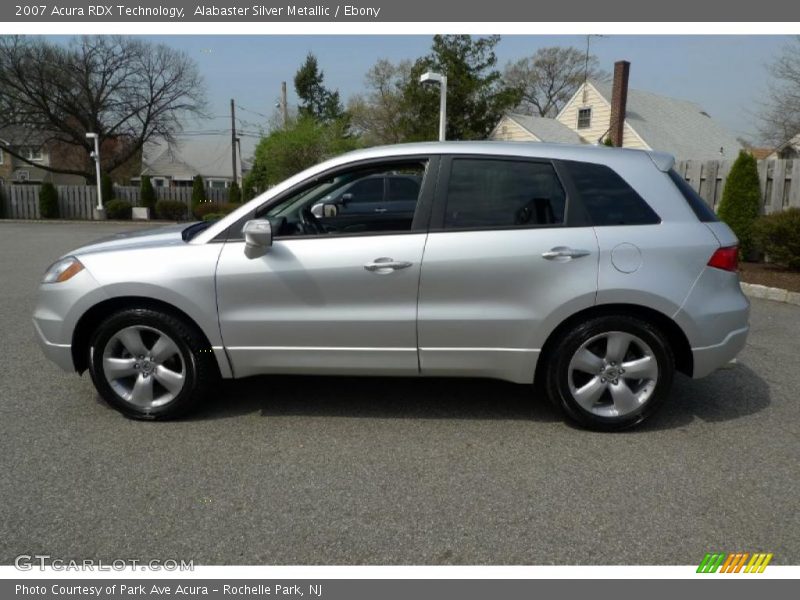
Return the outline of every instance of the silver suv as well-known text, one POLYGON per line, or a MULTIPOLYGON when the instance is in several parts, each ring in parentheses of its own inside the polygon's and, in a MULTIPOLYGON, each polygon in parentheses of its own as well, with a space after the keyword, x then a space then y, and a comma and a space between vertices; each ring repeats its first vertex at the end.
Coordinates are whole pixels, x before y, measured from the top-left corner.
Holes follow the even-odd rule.
POLYGON ((120 235, 70 252, 47 269, 33 318, 41 346, 49 358, 68 371, 89 372, 101 396, 126 415, 147 420, 181 416, 208 395, 217 379, 276 373, 347 375, 489 377, 538 387, 571 418, 592 429, 615 430, 641 423, 667 399, 675 370, 699 379, 731 360, 745 346, 750 305, 738 286, 736 237, 673 170, 673 157, 653 152, 575 146, 487 142, 412 144, 357 151, 318 165, 282 183, 218 222, 173 226, 142 233, 120 235), (413 212, 340 211, 324 203, 360 181, 399 175, 420 183, 413 212))

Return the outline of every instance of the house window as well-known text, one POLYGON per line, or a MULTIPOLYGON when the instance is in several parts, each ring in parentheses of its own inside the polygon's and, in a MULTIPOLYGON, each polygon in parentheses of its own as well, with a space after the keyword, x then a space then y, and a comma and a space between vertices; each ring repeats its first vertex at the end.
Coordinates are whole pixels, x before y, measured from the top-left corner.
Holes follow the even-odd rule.
POLYGON ((4 154, 2 149, 0 149, 0 165, 4 164, 4 154))
POLYGON ((209 187, 212 189, 225 189, 227 186, 227 182, 224 180, 210 180, 209 183, 209 187))
POLYGON ((577 129, 585 129, 591 127, 591 116, 592 108, 582 108, 578 110, 577 129))
POLYGON ((43 161, 43 156, 42 149, 33 147, 25 147, 21 149, 21 153, 23 157, 30 161, 43 161))

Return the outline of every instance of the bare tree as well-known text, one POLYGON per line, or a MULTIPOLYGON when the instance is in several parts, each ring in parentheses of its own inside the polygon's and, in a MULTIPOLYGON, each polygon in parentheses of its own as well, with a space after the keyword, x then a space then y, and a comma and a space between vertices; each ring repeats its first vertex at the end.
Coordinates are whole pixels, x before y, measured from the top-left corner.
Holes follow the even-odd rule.
POLYGON ((519 89, 522 94, 522 101, 519 107, 523 111, 545 117, 554 117, 578 89, 585 79, 607 79, 607 74, 599 68, 597 58, 593 55, 587 56, 586 52, 573 47, 546 47, 538 49, 532 56, 507 64, 504 73, 504 83, 507 87, 519 89))
POLYGON ((761 119, 760 132, 766 141, 770 142, 777 146, 800 134, 800 35, 784 46, 781 53, 769 68, 772 79, 769 87, 768 98, 765 104, 761 119))
MULTIPOLYGON (((0 41, 0 129, 17 133, 22 141, 28 139, 73 157, 72 164, 36 165, 48 171, 78 175, 93 179, 94 173, 89 157, 94 144, 84 136, 88 132, 98 133, 102 144, 102 169, 111 172, 139 154, 145 142, 158 138, 172 142, 186 116, 202 116, 205 103, 204 84, 195 64, 186 54, 163 45, 117 36, 80 37, 63 46, 40 38, 4 36, 0 41)), ((6 140, 13 143, 3 146, 3 150, 25 162, 30 163, 17 144, 19 140, 6 140)))
POLYGON ((404 105, 402 90, 409 76, 411 65, 409 61, 403 61, 395 65, 386 59, 382 59, 370 68, 365 77, 365 83, 368 90, 367 94, 353 96, 348 104, 352 128, 362 136, 368 145, 398 143, 404 141, 404 134, 399 117, 404 105))

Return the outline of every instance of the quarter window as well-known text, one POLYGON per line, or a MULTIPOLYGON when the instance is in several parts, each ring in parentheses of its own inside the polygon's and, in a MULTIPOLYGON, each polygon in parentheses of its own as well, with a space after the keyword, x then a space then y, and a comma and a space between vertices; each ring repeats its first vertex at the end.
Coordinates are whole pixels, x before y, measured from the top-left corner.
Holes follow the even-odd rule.
POLYGON ((625 225, 646 225, 660 223, 660 218, 633 188, 614 171, 605 165, 566 161, 573 182, 581 196, 581 200, 594 226, 625 225))
POLYGON ((566 199, 564 191, 551 164, 528 161, 477 159, 453 159, 447 195, 444 223, 445 229, 548 226, 563 223, 566 199))

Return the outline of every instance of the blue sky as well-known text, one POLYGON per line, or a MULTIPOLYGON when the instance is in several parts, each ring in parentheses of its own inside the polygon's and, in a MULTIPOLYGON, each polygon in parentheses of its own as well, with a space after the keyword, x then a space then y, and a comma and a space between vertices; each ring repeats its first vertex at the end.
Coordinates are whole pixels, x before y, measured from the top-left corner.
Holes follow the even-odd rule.
MULTIPOLYGON (((266 119, 255 113, 272 114, 282 80, 288 83, 290 105, 295 101, 292 85, 293 75, 309 51, 315 52, 325 73, 326 86, 340 89, 343 100, 363 90, 364 73, 381 57, 394 61, 416 58, 428 52, 432 36, 399 35, 393 36, 224 36, 180 35, 144 37, 183 50, 196 60, 207 84, 211 112, 220 118, 201 124, 188 126, 192 129, 215 129, 229 127, 229 100, 234 97, 239 105, 256 112, 239 111, 238 115, 249 129, 266 119)), ((694 101, 736 134, 757 139, 757 115, 768 80, 766 66, 790 39, 784 36, 632 36, 618 35, 591 38, 592 52, 597 55, 603 68, 611 72, 614 60, 625 59, 632 61, 630 87, 694 101)), ((533 53, 539 47, 555 45, 585 48, 586 36, 532 36, 505 35, 496 49, 500 65, 533 53)), ((246 156, 252 142, 244 139, 243 149, 246 156)))

